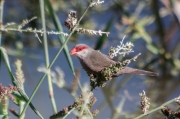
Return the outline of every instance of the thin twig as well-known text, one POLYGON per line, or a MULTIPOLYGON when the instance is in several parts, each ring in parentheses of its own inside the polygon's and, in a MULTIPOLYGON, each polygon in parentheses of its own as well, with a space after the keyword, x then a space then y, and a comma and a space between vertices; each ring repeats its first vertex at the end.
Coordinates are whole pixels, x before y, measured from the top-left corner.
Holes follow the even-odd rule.
POLYGON ((0 31, 3 32, 11 31, 18 32, 22 32, 20 33, 25 32, 32 33, 41 34, 41 35, 45 33, 49 35, 51 34, 55 35, 59 35, 60 34, 65 36, 69 36, 67 35, 69 34, 57 31, 46 31, 42 29, 34 29, 30 27, 29 27, 25 29, 10 28, 1 28, 0 31))

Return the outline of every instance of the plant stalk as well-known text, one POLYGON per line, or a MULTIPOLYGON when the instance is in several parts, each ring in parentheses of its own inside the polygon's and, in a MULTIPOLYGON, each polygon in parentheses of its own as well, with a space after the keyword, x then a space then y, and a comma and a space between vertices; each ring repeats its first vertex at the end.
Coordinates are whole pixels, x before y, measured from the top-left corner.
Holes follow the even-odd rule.
MULTIPOLYGON (((44 10, 45 12, 44 5, 44 0, 40 0, 40 8, 41 14, 42 26, 44 31, 43 38, 44 51, 46 64, 46 68, 48 68, 49 64, 49 57, 48 46, 47 39, 46 30, 45 19, 45 15, 44 10)), ((54 98, 54 94, 52 82, 50 74, 47 74, 48 82, 49 95, 51 102, 54 113, 57 113, 56 103, 54 98)), ((49 69, 50 71, 50 68, 49 69)))
MULTIPOLYGON (((50 69, 56 60, 63 49, 66 43, 67 43, 71 36, 74 32, 77 26, 85 15, 88 10, 90 7, 90 5, 89 5, 84 12, 78 21, 74 28, 73 28, 71 32, 65 41, 62 46, 59 50, 55 57, 54 57, 52 62, 50 64, 48 68, 49 69, 50 69)), ((21 114, 19 119, 21 119, 23 114, 24 114, 29 104, 33 98, 40 86, 47 74, 45 72, 44 74, 41 78, 33 92, 29 99, 29 101, 27 102, 25 107, 22 113, 21 114)))

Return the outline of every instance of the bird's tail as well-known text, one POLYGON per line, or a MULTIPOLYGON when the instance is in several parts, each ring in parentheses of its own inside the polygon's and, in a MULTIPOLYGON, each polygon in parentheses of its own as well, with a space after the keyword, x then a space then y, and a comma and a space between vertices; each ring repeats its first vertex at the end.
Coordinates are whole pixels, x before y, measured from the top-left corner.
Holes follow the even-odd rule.
POLYGON ((158 76, 158 73, 148 71, 136 69, 128 67, 124 67, 124 68, 120 70, 114 75, 112 76, 117 76, 127 73, 133 74, 144 75, 154 76, 158 76))

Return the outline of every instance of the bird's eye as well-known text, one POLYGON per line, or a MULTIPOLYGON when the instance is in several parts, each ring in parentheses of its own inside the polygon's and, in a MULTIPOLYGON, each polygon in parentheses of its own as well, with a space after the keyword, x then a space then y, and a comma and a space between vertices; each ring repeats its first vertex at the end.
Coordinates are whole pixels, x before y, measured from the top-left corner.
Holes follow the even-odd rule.
POLYGON ((82 50, 82 48, 79 48, 79 50, 82 50))

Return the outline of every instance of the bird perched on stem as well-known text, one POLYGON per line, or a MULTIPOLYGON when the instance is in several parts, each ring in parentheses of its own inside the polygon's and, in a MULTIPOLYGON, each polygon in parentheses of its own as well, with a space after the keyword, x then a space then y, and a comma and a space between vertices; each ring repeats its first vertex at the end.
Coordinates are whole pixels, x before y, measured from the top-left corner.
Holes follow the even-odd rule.
MULTIPOLYGON (((70 54, 73 55, 77 56, 80 61, 81 64, 84 69, 85 70, 89 73, 94 75, 97 76, 102 70, 118 63, 118 62, 113 60, 108 56, 96 50, 95 50, 89 46, 85 44, 77 44, 70 52, 70 54)), ((113 74, 112 73, 112 77, 115 77, 120 76, 120 75, 129 73, 132 74, 146 75, 153 76, 157 76, 158 74, 153 72, 142 70, 137 69, 124 66, 113 74)))
MULTIPOLYGON (((147 71, 133 68, 127 67, 126 65, 130 63, 126 62, 119 62, 115 61, 108 56, 104 54, 99 51, 95 50, 89 46, 85 44, 77 44, 70 52, 70 54, 73 55, 77 56, 82 66, 91 77, 92 74, 94 78, 101 76, 101 79, 99 80, 103 80, 105 81, 109 80, 113 77, 115 77, 119 76, 123 74, 137 74, 142 75, 157 76, 158 74, 154 72, 147 71), (106 79, 102 79, 102 75, 104 78, 106 79)), ((99 84, 98 86, 100 86, 99 84)))

